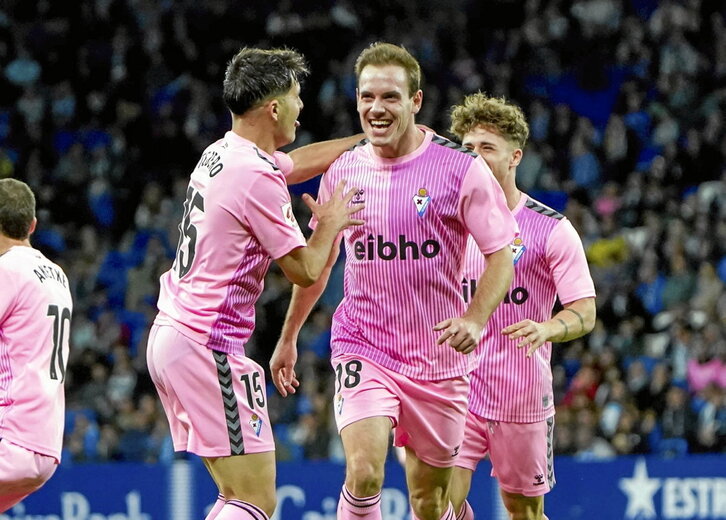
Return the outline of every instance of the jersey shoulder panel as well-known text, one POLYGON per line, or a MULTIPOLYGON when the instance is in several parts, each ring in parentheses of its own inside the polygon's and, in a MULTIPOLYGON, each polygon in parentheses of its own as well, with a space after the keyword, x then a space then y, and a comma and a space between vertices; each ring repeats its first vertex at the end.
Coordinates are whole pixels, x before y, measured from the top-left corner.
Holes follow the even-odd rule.
POLYGON ((566 217, 561 213, 530 197, 528 197, 525 203, 525 207, 530 210, 540 214, 546 217, 552 218, 557 220, 561 220, 566 217))
POLYGON ((467 148, 455 142, 441 136, 434 134, 431 143, 448 148, 468 155, 474 157, 478 157, 478 154, 467 148))

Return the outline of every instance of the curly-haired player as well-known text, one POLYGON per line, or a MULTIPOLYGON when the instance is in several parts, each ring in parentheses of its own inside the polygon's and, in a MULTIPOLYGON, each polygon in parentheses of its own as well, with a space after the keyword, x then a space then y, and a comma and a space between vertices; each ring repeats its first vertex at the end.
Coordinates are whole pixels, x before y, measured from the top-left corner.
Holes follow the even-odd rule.
MULTIPOLYGON (((577 338, 591 331, 595 322, 595 291, 579 236, 569 221, 563 215, 521 192, 516 186, 516 169, 520 162, 529 132, 527 122, 520 108, 502 99, 477 93, 467 97, 451 111, 451 132, 461 139, 462 144, 485 159, 504 191, 508 205, 521 230, 512 243, 514 277, 509 293, 490 318, 481 345, 481 362, 472 375, 466 431, 452 480, 452 500, 459 520, 472 519, 474 515, 466 499, 477 463, 488 454, 493 466, 492 474, 498 479, 502 498, 512 520, 544 520, 544 496, 554 485, 552 446, 554 407, 550 362, 552 341, 563 342, 577 338), (552 316, 557 297, 565 308, 552 316)), ((470 299, 476 288, 476 282, 485 265, 474 243, 470 239, 466 256, 463 290, 466 299, 470 299)))

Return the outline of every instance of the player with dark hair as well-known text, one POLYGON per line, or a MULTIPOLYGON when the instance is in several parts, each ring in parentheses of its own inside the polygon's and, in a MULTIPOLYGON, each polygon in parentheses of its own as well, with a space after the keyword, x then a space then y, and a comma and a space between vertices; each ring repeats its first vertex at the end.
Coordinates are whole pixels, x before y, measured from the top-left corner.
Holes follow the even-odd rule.
MULTIPOLYGON (((232 129, 205 150, 192 172, 187 190, 176 258, 170 270, 162 275, 157 315, 149 337, 148 367, 169 421, 175 450, 192 452, 202 457, 219 490, 219 497, 206 519, 267 519, 275 509, 275 466, 274 443, 268 412, 263 368, 245 355, 245 344, 254 330, 255 303, 262 292, 264 277, 273 259, 292 283, 307 286, 318 280, 338 233, 349 226, 363 223, 350 217, 363 206, 348 204, 356 190, 344 194, 344 182, 337 183, 334 196, 327 204, 317 204, 308 194, 302 197, 320 223, 306 243, 292 211, 285 175, 294 168, 291 159, 277 149, 294 141, 302 104, 299 96, 301 79, 309 72, 302 56, 293 50, 244 48, 231 59, 224 78, 224 100, 232 115, 232 129)), ((327 166, 322 160, 318 172, 327 166)))
POLYGON ((13 179, 1 179, 0 184, 0 512, 4 512, 43 485, 53 474, 60 461, 65 417, 64 379, 68 357, 72 301, 68 280, 62 269, 31 246, 30 237, 36 228, 35 197, 26 183, 13 179))

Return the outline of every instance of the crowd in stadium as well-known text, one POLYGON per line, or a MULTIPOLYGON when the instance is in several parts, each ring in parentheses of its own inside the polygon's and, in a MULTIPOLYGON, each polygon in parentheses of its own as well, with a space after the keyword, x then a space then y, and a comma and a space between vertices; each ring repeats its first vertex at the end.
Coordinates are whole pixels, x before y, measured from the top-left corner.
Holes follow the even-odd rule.
MULTIPOLYGON (((478 2, 306 0, 271 2, 104 0, 65 2, 9 0, 0 15, 0 177, 14 176, 28 183, 38 197, 38 229, 31 242, 64 268, 71 282, 75 304, 68 371, 65 464, 112 460, 171 461, 174 457, 167 424, 146 369, 146 335, 155 314, 159 276, 173 260, 187 179, 203 148, 230 128, 230 118, 221 100, 222 74, 227 60, 242 46, 290 46, 306 54, 313 73, 301 92, 305 103, 296 145, 358 133, 353 61, 363 47, 377 39, 402 44, 420 60, 424 75, 424 103, 417 120, 448 136, 448 108, 477 89, 510 99, 524 108, 532 131, 518 174, 518 186, 568 216, 583 240, 597 291, 598 322, 593 333, 570 343, 555 345, 553 359, 556 404, 555 453, 595 459, 634 453, 678 454, 726 451, 726 7, 718 0, 543 0, 478 2)), ((341 271, 336 268, 327 291, 300 337, 299 392, 283 400, 271 384, 267 391, 280 459, 339 459, 343 456, 332 418, 332 372, 328 363, 330 316, 341 295, 341 271)), ((273 268, 258 306, 257 329, 246 351, 265 367, 274 347, 289 299, 290 284, 273 268)), ((296 194, 317 189, 314 182, 291 188, 296 194)), ((301 225, 308 219, 301 203, 296 209, 301 225)))

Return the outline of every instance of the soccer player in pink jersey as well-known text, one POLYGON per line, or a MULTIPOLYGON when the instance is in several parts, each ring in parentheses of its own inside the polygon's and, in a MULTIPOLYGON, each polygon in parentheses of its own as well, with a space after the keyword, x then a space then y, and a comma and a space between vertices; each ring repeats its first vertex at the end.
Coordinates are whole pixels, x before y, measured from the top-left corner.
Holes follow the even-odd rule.
POLYGON ((72 301, 67 278, 62 269, 31 246, 29 237, 36 227, 34 194, 26 184, 14 179, 1 179, 0 184, 0 512, 6 511, 43 485, 53 475, 61 456, 65 409, 64 380, 69 351, 69 342, 72 301))
POLYGON ((299 81, 308 73, 303 57, 293 50, 243 48, 229 62, 224 79, 224 100, 232 115, 232 129, 205 150, 190 176, 176 257, 171 269, 162 275, 157 317, 150 333, 147 355, 149 369, 169 421, 175 450, 191 452, 201 456, 220 492, 206 519, 267 519, 275 509, 275 466, 274 443, 268 414, 263 368, 245 355, 245 344, 254 329, 254 305, 262 291, 264 278, 271 261, 275 260, 287 278, 296 284, 309 285, 319 278, 339 231, 362 221, 351 218, 363 205, 349 204, 356 190, 343 194, 344 181, 335 186, 335 196, 327 204, 318 204, 307 194, 303 198, 320 223, 306 243, 293 214, 284 174, 293 167, 291 159, 275 150, 294 141, 301 106, 299 81))
MULTIPOLYGON (((476 347, 488 318, 507 291, 513 273, 510 246, 517 229, 501 189, 483 159, 452 142, 415 126, 415 116, 422 104, 419 63, 404 48, 386 43, 372 44, 356 59, 357 107, 366 140, 345 153, 331 165, 321 181, 319 201, 339 197, 332 189, 343 178, 359 187, 353 201, 367 204, 361 215, 367 224, 343 231, 346 254, 343 299, 333 316, 331 361, 336 375, 335 416, 346 456, 346 475, 338 506, 338 519, 381 519, 380 500, 391 430, 395 428, 394 443, 407 448, 406 471, 413 517, 422 520, 454 519, 449 496, 450 479, 463 436, 469 385, 468 373, 476 366, 476 358, 470 354, 476 347), (466 242, 471 233, 488 267, 478 279, 480 290, 466 306, 460 288, 466 242)), ((322 279, 308 288, 295 287, 281 336, 270 363, 273 381, 283 396, 293 392, 298 383, 294 372, 297 334, 324 288, 339 248, 335 248, 322 279)), ((321 222, 314 216, 311 225, 316 229, 321 222)))
MULTIPOLYGON (((452 497, 458 519, 473 519, 474 514, 466 500, 477 463, 488 454, 493 467, 492 473, 498 480, 504 504, 513 520, 539 520, 544 518, 544 496, 554 484, 552 444, 554 408, 550 362, 552 341, 563 342, 575 339, 591 331, 595 322, 595 291, 579 236, 569 221, 561 214, 521 192, 516 185, 516 169, 522 157, 529 130, 522 111, 502 98, 494 98, 476 92, 452 110, 451 132, 462 140, 462 144, 485 159, 504 191, 508 206, 518 222, 520 232, 511 244, 514 259, 514 278, 510 291, 491 316, 481 346, 481 362, 471 376, 471 389, 465 437, 452 479, 452 497), (557 297, 564 308, 552 316, 557 297)), ((468 244, 463 282, 464 295, 467 300, 477 291, 476 280, 485 266, 472 239, 468 244)))

